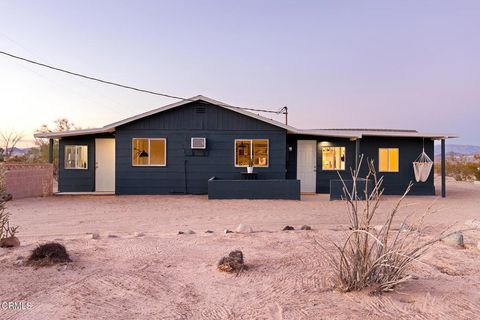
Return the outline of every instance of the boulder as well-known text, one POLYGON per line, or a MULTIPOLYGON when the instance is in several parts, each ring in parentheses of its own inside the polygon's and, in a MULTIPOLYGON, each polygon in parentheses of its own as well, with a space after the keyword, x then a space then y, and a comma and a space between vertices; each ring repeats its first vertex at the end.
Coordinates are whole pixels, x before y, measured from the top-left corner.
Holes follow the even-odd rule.
POLYGON ((210 230, 206 230, 205 233, 214 233, 214 231, 210 230))
POLYGON ((136 237, 142 237, 146 235, 142 232, 134 232, 133 236, 136 237))
POLYGON ((443 239, 443 242, 446 244, 453 246, 455 246, 464 248, 465 246, 464 241, 464 237, 462 232, 457 232, 443 239))
POLYGON ((18 238, 16 237, 8 237, 6 238, 0 239, 0 247, 5 248, 18 247, 20 246, 20 242, 18 238))
POLYGON ((253 232, 253 228, 250 225, 246 224, 241 224, 236 228, 236 232, 239 233, 251 233, 253 232))
POLYGON ((194 234, 196 233, 192 230, 188 230, 184 233, 189 234, 194 234))
POLYGON ((312 228, 308 225, 304 225, 299 229, 302 230, 312 230, 312 228))
POLYGON ((286 225, 288 226, 286 226, 281 230, 284 231, 289 231, 294 230, 296 229, 292 226, 286 225))
POLYGON ((234 232, 228 229, 224 229, 224 232, 225 234, 232 233, 234 232))
POLYGON ((88 233, 86 236, 87 239, 99 239, 100 237, 100 235, 99 234, 94 232, 95 233, 88 233))
POLYGON ((230 252, 228 256, 223 257, 218 263, 217 267, 220 271, 227 272, 241 271, 245 268, 244 259, 242 251, 238 250, 237 250, 230 252))

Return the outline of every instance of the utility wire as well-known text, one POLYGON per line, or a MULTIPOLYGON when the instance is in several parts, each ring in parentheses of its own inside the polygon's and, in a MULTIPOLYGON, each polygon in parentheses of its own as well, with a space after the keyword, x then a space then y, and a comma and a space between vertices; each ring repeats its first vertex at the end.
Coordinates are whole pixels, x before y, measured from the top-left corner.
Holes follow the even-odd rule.
MULTIPOLYGON (((113 82, 89 76, 67 70, 32 60, 9 53, 8 52, 0 51, 0 54, 16 59, 47 68, 75 76, 102 83, 122 88, 144 93, 160 96, 168 98, 181 100, 195 102, 196 100, 168 94, 143 89, 113 82)), ((286 111, 284 107, 277 111, 264 109, 260 109, 240 107, 230 105, 226 104, 214 104, 216 105, 231 108, 243 109, 244 110, 278 114, 285 114, 286 111)))

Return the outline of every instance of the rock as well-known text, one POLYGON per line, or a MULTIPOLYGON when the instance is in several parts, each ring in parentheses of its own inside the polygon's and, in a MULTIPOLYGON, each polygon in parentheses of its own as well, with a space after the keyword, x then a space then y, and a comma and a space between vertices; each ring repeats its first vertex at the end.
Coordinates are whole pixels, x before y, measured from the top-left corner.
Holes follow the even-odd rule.
POLYGON ((87 239, 99 239, 100 237, 101 236, 97 233, 88 233, 86 236, 87 239))
POLYGON ((111 233, 107 234, 107 237, 110 238, 118 238, 119 236, 115 234, 111 233))
POLYGON ((312 228, 308 225, 304 225, 299 229, 302 230, 312 230, 312 228))
POLYGON ((234 232, 228 229, 224 229, 224 232, 225 234, 232 233, 234 232))
POLYGON ((282 230, 283 231, 288 231, 295 230, 293 226, 290 226, 289 225, 285 226, 282 230))
POLYGON ((253 228, 249 225, 245 224, 241 224, 236 228, 236 232, 239 233, 251 233, 253 232, 253 228))
POLYGON ((25 263, 25 261, 23 256, 18 256, 15 261, 14 264, 14 265, 19 266, 23 266, 25 263))
POLYGON ((405 223, 401 223, 399 229, 401 231, 412 231, 414 230, 413 227, 412 227, 405 223))
POLYGON ((222 258, 218 263, 217 268, 221 271, 228 272, 241 271, 245 268, 244 259, 242 251, 238 250, 229 253, 229 255, 222 258))
POLYGON ((142 237, 146 235, 142 232, 134 232, 133 236, 136 237, 142 237))
POLYGON ((12 200, 13 198, 12 194, 8 193, 5 193, 1 195, 1 200, 5 202, 12 200))
POLYGON ((178 232, 179 236, 181 234, 194 234, 196 233, 192 230, 186 230, 188 231, 183 232, 185 231, 180 231, 178 232))
POLYGON ((444 243, 449 245, 456 246, 464 248, 465 247, 464 242, 463 232, 457 232, 443 239, 443 241, 444 243))
POLYGON ((5 248, 18 247, 20 246, 20 242, 18 238, 16 237, 8 237, 6 238, 0 239, 0 247, 5 248))
POLYGON ((214 233, 214 231, 210 230, 206 230, 205 233, 214 233))

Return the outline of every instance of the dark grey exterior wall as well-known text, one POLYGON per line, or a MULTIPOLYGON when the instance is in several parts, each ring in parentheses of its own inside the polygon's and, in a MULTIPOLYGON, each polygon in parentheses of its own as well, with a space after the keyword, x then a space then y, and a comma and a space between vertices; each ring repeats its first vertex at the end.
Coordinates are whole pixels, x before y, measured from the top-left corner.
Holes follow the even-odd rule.
POLYGON ((317 170, 316 179, 316 193, 330 193, 330 180, 335 179, 339 179, 339 173, 341 174, 342 178, 347 179, 351 177, 350 172, 350 167, 355 167, 355 141, 350 141, 350 139, 337 138, 294 135, 288 135, 287 140, 288 146, 293 150, 288 152, 287 169, 287 179, 296 179, 297 163, 297 140, 313 140, 317 141, 317 161, 316 166, 317 170), (322 155, 321 148, 324 146, 345 146, 345 158, 346 162, 345 171, 334 171, 330 170, 326 171, 322 171, 322 155))
POLYGON ((254 171, 259 173, 259 179, 285 179, 286 131, 280 128, 226 109, 202 102, 193 102, 183 106, 159 113, 121 126, 116 129, 116 194, 164 194, 177 193, 206 194, 208 190, 207 185, 208 179, 212 177, 230 180, 240 179, 241 173, 247 169, 234 167, 234 139, 269 139, 269 168, 255 168, 254 171), (132 166, 132 138, 167 138, 167 167, 140 167, 132 166), (190 137, 207 137, 207 147, 206 151, 190 149, 190 137))
MULTIPOLYGON (((417 138, 377 137, 365 137, 360 140, 360 148, 359 153, 364 155, 363 163, 360 176, 365 176, 367 173, 367 163, 368 159, 374 159, 378 171, 378 149, 390 147, 393 148, 399 148, 399 172, 395 173, 377 173, 381 176, 384 176, 384 182, 385 194, 403 194, 410 181, 415 182, 410 194, 413 195, 435 195, 433 172, 425 183, 416 183, 412 163, 422 151, 423 139, 417 138)), ((343 178, 347 179, 351 178, 350 169, 355 167, 355 142, 348 139, 294 135, 287 135, 287 148, 293 148, 287 154, 287 171, 286 175, 287 179, 297 179, 296 174, 297 140, 316 140, 318 144, 317 147, 317 169, 316 180, 317 184, 316 189, 317 193, 330 193, 330 179, 338 179, 338 175, 337 171, 323 171, 321 166, 322 162, 321 145, 346 146, 346 171, 339 171, 343 178)), ((434 144, 432 140, 425 139, 425 151, 433 161, 433 148, 434 144)))
MULTIPOLYGON (((364 155, 364 160, 371 159, 375 160, 377 171, 378 169, 378 148, 399 148, 399 172, 392 173, 382 172, 378 172, 378 175, 384 177, 384 194, 389 194, 396 195, 404 193, 410 181, 414 183, 409 195, 434 195, 435 193, 433 168, 427 181, 416 183, 412 162, 419 156, 422 150, 424 140, 425 151, 430 158, 434 161, 434 143, 431 139, 411 138, 381 137, 365 137, 360 140, 360 153, 364 155)), ((363 165, 361 173, 365 176, 367 168, 363 165)))
POLYGON ((100 134, 98 135, 90 135, 71 137, 65 137, 59 140, 59 171, 58 186, 59 192, 91 192, 95 191, 95 138, 113 138, 114 136, 110 134, 100 134), (65 145, 86 145, 88 148, 88 162, 87 169, 65 169, 65 145))

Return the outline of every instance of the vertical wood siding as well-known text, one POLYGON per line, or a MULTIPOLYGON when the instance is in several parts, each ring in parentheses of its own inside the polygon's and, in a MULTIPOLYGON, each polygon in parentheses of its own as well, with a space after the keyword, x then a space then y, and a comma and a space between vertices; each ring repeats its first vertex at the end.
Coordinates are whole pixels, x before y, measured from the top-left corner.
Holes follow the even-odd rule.
POLYGON ((247 169, 234 166, 234 140, 243 138, 248 139, 269 139, 269 168, 255 168, 254 171, 259 173, 259 179, 285 179, 285 162, 286 134, 285 130, 246 116, 212 105, 200 102, 193 102, 184 106, 153 115, 116 128, 116 194, 167 194, 174 193, 207 194, 208 178, 215 177, 222 179, 240 179, 241 173, 247 169), (132 138, 167 138, 167 167, 138 167, 132 166, 132 138), (207 141, 207 147, 206 151, 196 150, 191 150, 190 145, 191 137, 205 137, 207 141))

